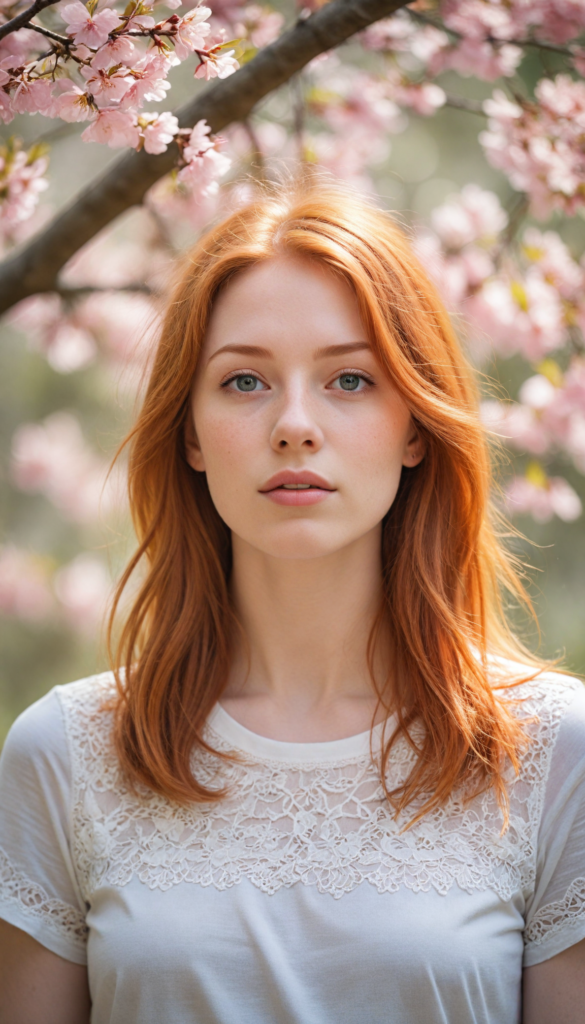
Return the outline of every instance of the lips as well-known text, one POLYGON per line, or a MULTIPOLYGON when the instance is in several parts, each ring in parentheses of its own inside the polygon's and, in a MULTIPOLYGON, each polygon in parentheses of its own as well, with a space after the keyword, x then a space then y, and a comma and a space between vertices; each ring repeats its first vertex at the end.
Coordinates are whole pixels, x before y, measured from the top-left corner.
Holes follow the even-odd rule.
POLYGON ((270 478, 259 491, 276 504, 284 506, 305 506, 319 503, 326 499, 336 490, 326 479, 315 473, 303 470, 283 470, 270 478))
POLYGON ((283 470, 271 477, 260 489, 261 493, 266 493, 280 488, 291 491, 301 491, 309 489, 317 489, 330 492, 336 489, 324 478, 319 475, 309 471, 305 471, 283 470))

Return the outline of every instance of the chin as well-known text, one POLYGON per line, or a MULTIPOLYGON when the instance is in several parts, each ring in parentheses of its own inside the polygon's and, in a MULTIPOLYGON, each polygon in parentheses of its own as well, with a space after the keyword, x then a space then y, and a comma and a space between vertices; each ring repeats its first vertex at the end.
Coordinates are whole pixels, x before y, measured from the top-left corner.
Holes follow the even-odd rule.
POLYGON ((300 522, 294 523, 290 522, 273 529, 267 528, 260 537, 248 540, 252 545, 270 557, 286 560, 302 560, 326 557, 336 552, 357 538, 350 536, 337 536, 331 524, 300 522))

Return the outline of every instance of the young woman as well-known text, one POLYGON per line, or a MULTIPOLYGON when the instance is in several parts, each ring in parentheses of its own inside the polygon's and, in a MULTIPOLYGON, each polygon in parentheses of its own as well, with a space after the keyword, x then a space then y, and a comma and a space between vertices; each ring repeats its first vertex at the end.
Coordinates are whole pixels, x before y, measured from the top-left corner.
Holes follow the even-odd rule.
POLYGON ((437 295, 393 221, 358 198, 318 179, 253 200, 206 235, 191 254, 168 309, 141 414, 131 435, 130 498, 140 545, 117 595, 139 564, 145 567, 120 639, 115 672, 59 687, 20 716, 5 745, 0 783, 0 1019, 8 1024, 143 1024, 578 1024, 585 1004, 585 695, 581 683, 529 658, 505 626, 500 588, 522 595, 512 563, 499 545, 489 507, 489 460, 471 375, 437 295))

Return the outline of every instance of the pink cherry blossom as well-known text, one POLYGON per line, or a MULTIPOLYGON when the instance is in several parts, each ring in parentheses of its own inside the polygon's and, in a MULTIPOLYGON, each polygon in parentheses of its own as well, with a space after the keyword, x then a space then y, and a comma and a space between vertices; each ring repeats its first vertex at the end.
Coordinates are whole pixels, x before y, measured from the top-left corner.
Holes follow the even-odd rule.
POLYGON ((197 6, 180 19, 174 38, 175 54, 181 61, 185 60, 196 50, 202 50, 206 48, 211 29, 207 21, 212 13, 208 7, 197 6))
POLYGON ((118 13, 110 8, 104 8, 92 16, 80 0, 75 0, 61 8, 59 13, 68 26, 68 34, 74 37, 76 43, 83 44, 95 48, 102 46, 107 40, 110 32, 122 24, 118 13))
POLYGON ((81 74, 86 81, 86 87, 100 109, 105 107, 116 106, 127 94, 132 84, 132 80, 126 68, 116 72, 110 73, 103 70, 97 70, 93 67, 85 67, 81 69, 81 74))
POLYGON ((506 403, 495 400, 487 400, 482 402, 481 409, 482 420, 487 429, 497 436, 506 441, 520 452, 526 452, 536 455, 542 455, 548 452, 551 446, 551 436, 542 420, 530 409, 517 403, 506 403))
POLYGON ((104 45, 99 48, 97 52, 92 58, 91 63, 93 68, 97 70, 107 70, 110 66, 122 64, 130 67, 137 58, 138 52, 131 38, 124 35, 117 35, 113 39, 109 39, 104 45))
POLYGON ((547 217, 553 209, 561 209, 570 215, 585 204, 585 151, 582 144, 583 133, 585 129, 585 83, 574 81, 566 75, 558 75, 554 80, 542 79, 535 88, 537 103, 512 104, 501 91, 496 90, 491 100, 485 101, 484 108, 488 116, 488 130, 481 133, 480 139, 489 161, 507 174, 513 187, 529 194, 533 211, 538 217, 547 217))
POLYGON ((5 124, 10 123, 14 118, 14 113, 9 96, 0 86, 0 120, 5 124))
POLYGON ((546 281, 553 285, 565 300, 579 301, 585 287, 585 269, 578 264, 572 257, 567 247, 558 234, 553 231, 542 232, 534 227, 529 227, 524 233, 522 239, 522 253, 529 261, 537 263, 546 281))
POLYGON ((71 562, 63 567, 55 574, 54 589, 66 622, 72 629, 91 637, 101 625, 107 608, 108 599, 111 593, 111 582, 104 561, 88 553, 82 553, 71 562))
POLYGON ((31 79, 22 78, 12 97, 12 110, 16 113, 40 113, 50 116, 53 105, 53 95, 51 83, 45 79, 31 79))
POLYGON ((235 51, 231 50, 225 53, 210 51, 199 54, 201 62, 195 70, 195 78, 203 78, 208 81, 213 78, 223 79, 234 73, 239 67, 239 63, 233 56, 235 51))
POLYGON ((189 162, 213 147, 213 143, 209 136, 211 132, 211 128, 203 118, 197 122, 191 131, 189 138, 188 144, 184 151, 184 159, 189 162))
POLYGON ((582 512, 582 504, 577 494, 567 481, 559 477, 550 478, 541 484, 537 483, 526 477, 518 477, 509 486, 506 491, 506 501, 511 514, 529 514, 538 522, 547 522, 555 515, 564 521, 571 522, 578 518, 582 512))
POLYGON ((441 206, 435 209, 431 216, 431 222, 443 245, 448 249, 460 249, 469 244, 477 242, 494 242, 501 231, 506 227, 508 219, 495 193, 485 190, 474 184, 469 184, 463 188, 459 195, 452 196, 441 206))
POLYGON ((86 120, 95 113, 89 97, 87 93, 74 85, 70 90, 61 94, 55 101, 55 113, 63 120, 67 122, 76 122, 86 120))
POLYGON ((379 139, 382 132, 401 132, 406 124, 404 116, 394 100, 393 93, 399 87, 398 83, 389 84, 388 78, 374 76, 340 66, 322 64, 315 67, 314 72, 317 86, 310 100, 311 110, 322 117, 330 128, 346 137, 355 132, 367 132, 372 140, 379 139))
POLYGON ((393 91, 393 97, 400 105, 412 108, 418 114, 425 117, 434 115, 446 102, 446 95, 443 89, 435 83, 427 82, 420 83, 404 83, 398 86, 393 91))
POLYGON ((90 448, 85 441, 79 423, 73 415, 65 412, 58 412, 48 417, 43 424, 23 424, 13 436, 11 472, 14 482, 21 490, 45 495, 68 520, 82 523, 96 521, 103 515, 119 506, 123 498, 121 471, 108 475, 108 461, 90 448))
POLYGON ((523 52, 521 48, 512 44, 495 45, 483 39, 464 38, 451 47, 440 52, 431 63, 431 71, 436 74, 448 70, 453 70, 464 76, 474 76, 486 81, 492 81, 501 77, 511 77, 516 71, 523 57, 523 52))
POLYGON ((171 66, 169 59, 157 53, 149 53, 130 69, 131 85, 124 97, 124 108, 140 107, 145 101, 154 102, 165 100, 166 92, 172 87, 166 79, 171 66))
POLYGON ((37 206, 40 194, 49 186, 44 176, 49 162, 45 156, 33 160, 26 151, 17 149, 11 151, 4 148, 4 155, 0 155, 0 243, 12 243, 19 240, 18 227, 30 219, 37 206))
POLYGON ((81 369, 92 363, 97 355, 97 347, 93 337, 86 327, 79 315, 79 307, 75 307, 67 316, 61 301, 55 294, 46 296, 34 296, 18 305, 11 315, 11 321, 17 328, 25 333, 30 348, 42 352, 53 369, 60 373, 70 373, 81 369))
POLYGON ((148 153, 157 154, 165 152, 168 146, 172 141, 178 130, 179 125, 177 117, 168 112, 157 114, 141 114, 139 120, 144 140, 144 148, 148 153))
POLYGON ((442 30, 429 25, 416 25, 405 11, 398 11, 395 15, 381 20, 373 24, 362 34, 361 39, 366 48, 374 50, 387 50, 399 53, 406 52, 425 66, 450 43, 449 36, 442 30))
POLYGON ((533 410, 540 412, 547 408, 554 399, 557 390, 550 380, 542 374, 536 374, 524 381, 519 390, 518 396, 521 403, 533 410))
POLYGON ((105 109, 100 111, 96 119, 89 127, 85 129, 81 136, 84 141, 91 141, 106 144, 111 148, 119 148, 129 146, 136 148, 140 140, 140 136, 135 113, 115 109, 105 109))
POLYGON ((178 180, 192 189, 196 189, 203 195, 215 194, 218 188, 218 179, 224 176, 232 165, 229 158, 223 154, 219 153, 214 144, 209 137, 210 127, 204 120, 199 120, 191 131, 188 144, 185 148, 183 154, 186 165, 179 171, 178 180))
POLYGON ((231 35, 238 38, 248 38, 253 46, 259 49, 270 44, 280 35, 284 22, 283 14, 257 4, 250 4, 237 10, 239 17, 231 30, 231 35))
POLYGON ((563 345, 566 337, 566 325, 563 306, 556 289, 543 278, 535 266, 529 269, 522 280, 501 277, 488 280, 479 292, 469 298, 465 305, 465 313, 477 327, 487 335, 496 350, 504 356, 520 351, 530 362, 536 362, 563 345))
POLYGON ((24 622, 36 623, 47 619, 53 610, 54 600, 49 586, 47 568, 42 559, 12 545, 2 545, 0 549, 0 616, 14 618, 24 622))

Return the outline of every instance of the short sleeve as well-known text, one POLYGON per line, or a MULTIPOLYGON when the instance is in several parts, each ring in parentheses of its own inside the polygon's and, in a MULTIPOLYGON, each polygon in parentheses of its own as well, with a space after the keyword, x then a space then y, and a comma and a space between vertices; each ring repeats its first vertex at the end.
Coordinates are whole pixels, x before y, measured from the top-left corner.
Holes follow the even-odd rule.
POLYGON ((86 963, 86 909, 76 880, 70 846, 70 762, 61 707, 56 692, 52 692, 22 713, 9 732, 0 760, 0 918, 23 930, 47 948, 66 959, 79 964, 86 963))
POLYGON ((524 965, 530 966, 549 959, 585 938, 585 686, 579 686, 561 720, 551 760, 538 839, 536 885, 534 894, 528 904, 526 915, 524 965))

